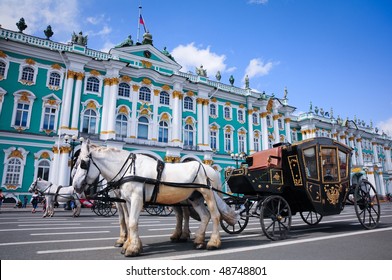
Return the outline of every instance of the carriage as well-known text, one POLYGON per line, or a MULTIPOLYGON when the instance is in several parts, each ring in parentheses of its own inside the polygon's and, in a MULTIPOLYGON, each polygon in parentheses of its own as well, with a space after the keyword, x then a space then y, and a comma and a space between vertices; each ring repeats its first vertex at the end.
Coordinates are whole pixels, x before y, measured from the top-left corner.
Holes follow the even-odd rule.
POLYGON ((310 225, 317 225, 324 216, 339 214, 347 204, 353 205, 360 224, 366 229, 373 229, 378 225, 380 218, 380 206, 376 191, 372 184, 359 173, 351 174, 351 148, 330 138, 318 137, 293 144, 281 143, 270 149, 255 153, 247 158, 245 162, 238 168, 227 170, 225 174, 228 185, 232 193, 226 200, 227 204, 236 209, 244 208, 240 221, 233 226, 221 221, 221 226, 227 233, 234 234, 242 232, 246 227, 250 217, 259 218, 263 232, 270 240, 278 240, 285 239, 289 233, 293 214, 299 213, 304 222, 310 225))

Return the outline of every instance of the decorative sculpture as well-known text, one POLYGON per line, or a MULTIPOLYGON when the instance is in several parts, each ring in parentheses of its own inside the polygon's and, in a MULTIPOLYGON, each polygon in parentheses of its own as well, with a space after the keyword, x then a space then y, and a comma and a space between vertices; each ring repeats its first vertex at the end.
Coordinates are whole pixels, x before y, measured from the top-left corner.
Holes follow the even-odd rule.
POLYGON ((221 75, 220 71, 217 71, 217 72, 215 76, 216 80, 219 81, 221 80, 221 75))
POLYGON ((132 46, 133 44, 132 36, 130 34, 123 42, 116 46, 114 47, 116 48, 125 47, 132 46))
POLYGON ((21 18, 20 18, 19 22, 16 23, 17 29, 18 27, 19 32, 23 32, 27 27, 27 26, 23 17, 21 18))
POLYGON ((52 30, 51 25, 48 25, 46 29, 46 30, 43 31, 45 35, 47 40, 50 40, 50 37, 52 37, 54 33, 52 30))
POLYGON ((229 79, 229 81, 231 85, 232 87, 233 85, 235 80, 232 74, 229 79))
POLYGON ((245 88, 247 89, 251 88, 249 86, 249 79, 248 75, 246 75, 245 80, 245 88))
POLYGON ((207 70, 205 69, 203 69, 203 65, 201 65, 200 68, 197 68, 196 66, 196 72, 198 76, 207 77, 207 70))
POLYGON ((87 44, 87 35, 85 36, 84 37, 82 31, 80 31, 78 35, 73 32, 72 38, 72 42, 77 44, 79 45, 86 46, 87 44))

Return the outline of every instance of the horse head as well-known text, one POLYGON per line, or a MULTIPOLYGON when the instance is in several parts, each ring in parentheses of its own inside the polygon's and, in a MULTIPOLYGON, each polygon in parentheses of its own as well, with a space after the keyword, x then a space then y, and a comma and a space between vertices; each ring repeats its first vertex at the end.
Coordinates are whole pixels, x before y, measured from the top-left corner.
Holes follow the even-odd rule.
POLYGON ((38 181, 42 180, 40 179, 42 178, 36 178, 32 183, 29 188, 28 191, 28 192, 33 193, 37 188, 38 181))
POLYGON ((93 160, 91 153, 90 140, 88 139, 82 143, 79 156, 77 162, 75 170, 74 169, 72 173, 73 177, 73 181, 72 185, 77 193, 81 193, 85 190, 86 186, 93 184, 100 174, 99 170, 93 160))

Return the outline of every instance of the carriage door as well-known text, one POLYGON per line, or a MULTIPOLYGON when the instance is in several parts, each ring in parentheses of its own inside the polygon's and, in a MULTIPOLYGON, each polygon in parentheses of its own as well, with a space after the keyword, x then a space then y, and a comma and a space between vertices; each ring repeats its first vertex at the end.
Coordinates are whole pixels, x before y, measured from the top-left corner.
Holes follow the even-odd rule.
POLYGON ((319 170, 319 161, 317 155, 317 146, 312 146, 307 148, 303 149, 303 157, 305 172, 306 180, 306 189, 307 193, 316 209, 315 209, 318 213, 317 208, 321 206, 322 199, 321 198, 321 188, 319 170))

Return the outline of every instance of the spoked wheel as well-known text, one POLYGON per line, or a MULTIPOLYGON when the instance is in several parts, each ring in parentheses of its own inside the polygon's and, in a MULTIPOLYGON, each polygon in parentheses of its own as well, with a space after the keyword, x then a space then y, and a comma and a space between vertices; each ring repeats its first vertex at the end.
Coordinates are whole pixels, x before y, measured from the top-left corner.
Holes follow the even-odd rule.
POLYGON ((145 207, 146 212, 153 216, 160 215, 160 214, 163 210, 163 207, 162 206, 154 205, 149 205, 145 207))
POLYGON ((362 226, 367 229, 371 229, 376 228, 378 224, 380 219, 380 205, 376 190, 369 181, 364 179, 355 187, 354 196, 354 205, 357 217, 362 226))
POLYGON ((105 202, 105 204, 103 206, 103 216, 109 217, 115 215, 117 212, 117 208, 115 207, 114 206, 112 202, 105 202))
POLYGON ((303 211, 305 212, 300 212, 300 215, 303 221, 309 225, 316 225, 321 221, 323 216, 320 214, 316 212, 310 211, 303 211))
POLYGON ((275 196, 270 196, 265 199, 262 204, 261 209, 260 221, 263 232, 268 238, 274 241, 281 240, 286 238, 290 230, 291 222, 292 218, 291 211, 290 207, 288 203, 284 198, 280 196, 274 195, 275 196))
POLYGON ((173 212, 173 208, 169 206, 160 206, 162 207, 162 211, 158 214, 161 216, 168 216, 173 212))
POLYGON ((246 204, 244 205, 243 201, 230 198, 226 199, 225 198, 226 205, 227 204, 234 210, 238 210, 245 207, 245 209, 240 215, 240 219, 236 224, 232 225, 228 224, 227 222, 222 219, 220 222, 220 224, 222 228, 226 233, 233 234, 238 234, 242 232, 246 227, 248 223, 249 219, 249 209, 246 204))

